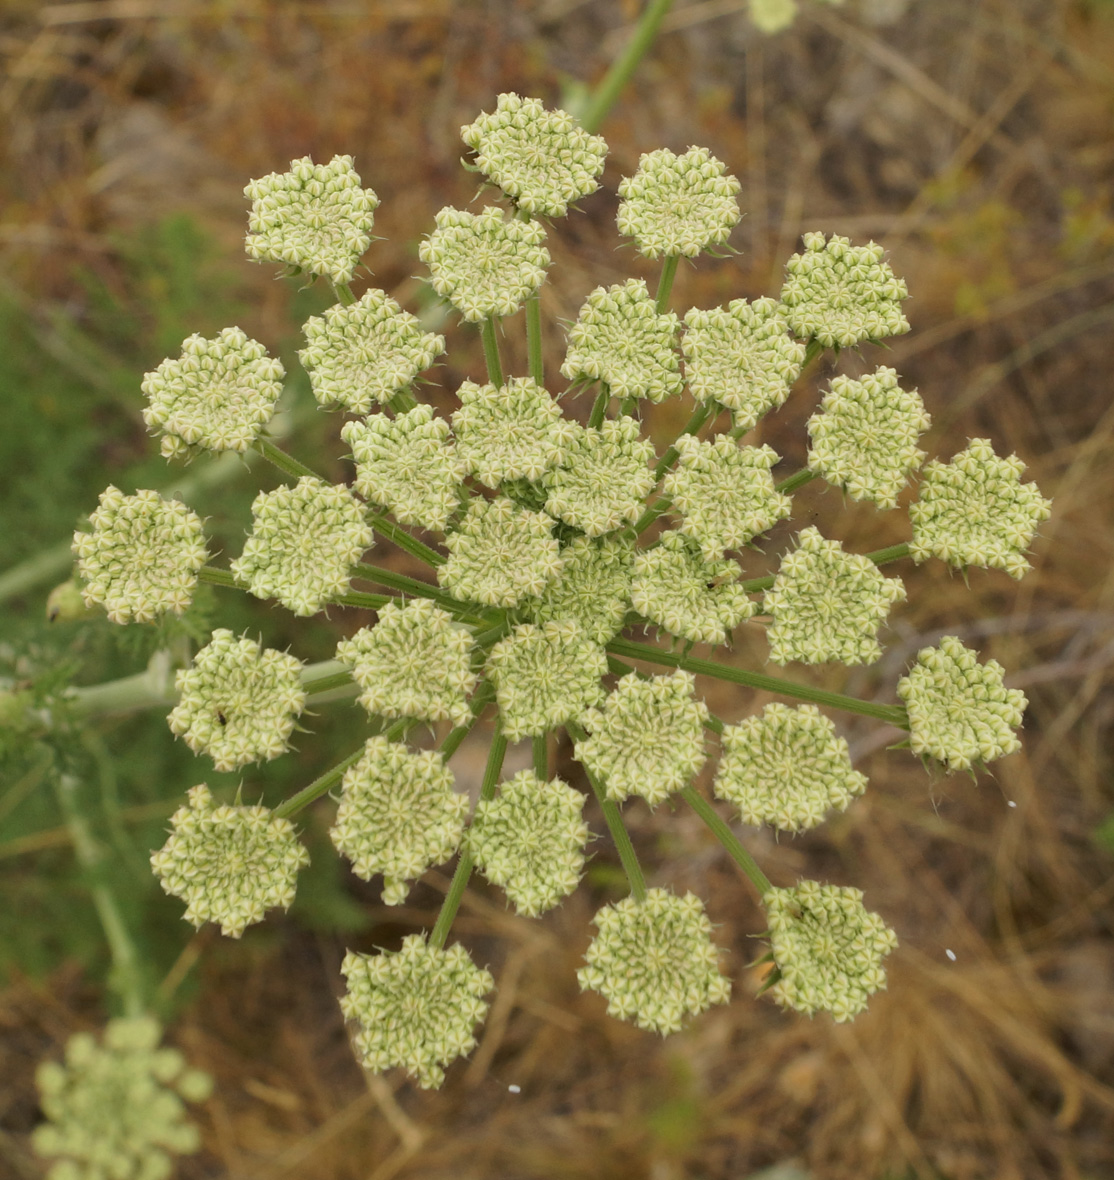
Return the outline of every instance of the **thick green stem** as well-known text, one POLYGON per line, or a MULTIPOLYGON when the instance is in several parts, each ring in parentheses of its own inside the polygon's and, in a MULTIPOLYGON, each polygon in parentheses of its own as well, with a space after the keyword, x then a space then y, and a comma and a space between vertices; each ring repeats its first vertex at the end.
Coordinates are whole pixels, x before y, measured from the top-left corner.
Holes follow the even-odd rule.
POLYGON ((526 300, 526 327, 529 375, 538 386, 544 386, 544 373, 540 297, 540 293, 536 292, 526 300))
POLYGON ((778 493, 788 494, 810 482, 818 476, 819 473, 808 468, 803 468, 774 486, 778 493))
POLYGON ((408 389, 400 389, 391 398, 388 404, 393 412, 397 415, 406 413, 415 408, 418 403, 408 389))
MULTIPOLYGON (((443 590, 420 580, 377 566, 361 563, 354 568, 352 576, 418 597, 429 598, 455 617, 480 626, 483 620, 472 610, 443 590)), ((352 595, 338 596, 337 601, 347 605, 352 595)))
POLYGON ((206 564, 198 572, 198 581, 212 585, 243 590, 247 590, 247 585, 237 579, 235 575, 229 570, 220 569, 206 564))
POLYGON ((728 826, 708 801, 690 785, 680 792, 681 796, 700 817, 754 885, 760 897, 764 897, 772 888, 771 883, 728 826))
POLYGON ((492 316, 484 320, 481 325, 481 332, 485 361, 488 373, 489 382, 497 388, 502 388, 504 384, 504 378, 499 353, 495 327, 496 319, 492 316))
POLYGON ((330 283, 339 303, 344 306, 351 306, 356 302, 356 298, 348 283, 340 283, 331 281, 330 283))
POLYGON ((263 436, 255 440, 254 447, 260 454, 285 474, 293 478, 312 477, 316 479, 321 479, 314 471, 279 448, 263 436))
POLYGON ((542 781, 548 781, 548 736, 544 733, 533 737, 532 742, 533 766, 534 774, 542 781))
POLYGON ((655 299, 656 310, 660 315, 666 311, 677 270, 680 256, 676 255, 667 255, 664 260, 655 299))
POLYGON ((587 424, 590 429, 598 429, 603 422, 610 399, 610 392, 606 384, 601 384, 592 408, 587 424))
POLYGON ((397 546, 430 566, 437 567, 444 564, 447 558, 408 533, 400 526, 378 513, 368 513, 366 518, 373 529, 397 546))

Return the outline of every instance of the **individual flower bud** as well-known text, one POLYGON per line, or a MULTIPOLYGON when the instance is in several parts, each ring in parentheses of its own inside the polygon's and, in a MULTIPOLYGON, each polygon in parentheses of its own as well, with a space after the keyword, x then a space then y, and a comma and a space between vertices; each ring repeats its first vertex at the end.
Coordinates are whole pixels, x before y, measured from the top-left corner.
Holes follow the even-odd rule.
POLYGON ((708 310, 690 309, 685 318, 681 346, 686 362, 686 379, 692 395, 701 402, 715 401, 732 412, 736 429, 749 430, 768 412, 782 405, 800 374, 806 347, 788 336, 788 325, 781 303, 767 296, 749 303, 742 299, 731 301, 727 307, 708 310))
POLYGON ((52 589, 48 595, 45 606, 45 615, 49 622, 69 622, 79 620, 90 614, 91 607, 87 606, 80 585, 71 578, 52 589))
POLYGON ((575 890, 583 870, 585 845, 590 832, 581 815, 585 797, 559 779, 544 781, 525 769, 500 786, 498 795, 492 800, 479 800, 466 842, 485 878, 504 889, 519 915, 535 918, 575 890))
POLYGON ((492 206, 475 215, 449 207, 436 213, 436 229, 419 247, 419 258, 430 267, 432 285, 437 294, 451 303, 466 321, 477 322, 488 318, 513 315, 527 298, 536 292, 544 281, 550 257, 544 246, 545 230, 536 221, 506 220, 501 210, 492 206))
POLYGON ((682 392, 684 386, 676 346, 679 321, 674 313, 659 313, 644 281, 631 279, 611 287, 598 287, 588 295, 568 336, 568 350, 560 373, 571 381, 602 381, 611 395, 621 398, 646 398, 655 404, 682 392))
POLYGON ((716 796, 737 806, 742 822, 753 825, 768 824, 783 831, 796 832, 818 826, 831 810, 844 811, 853 798, 862 794, 867 785, 866 776, 852 768, 846 740, 837 736, 834 724, 811 705, 793 707, 771 702, 760 714, 724 728, 723 750, 713 786, 716 796))
POLYGON ((927 456, 916 444, 931 421, 917 392, 901 390, 895 369, 883 367, 857 381, 842 375, 835 376, 821 402, 821 409, 806 423, 811 442, 807 467, 835 485, 843 488, 852 499, 872 501, 881 509, 893 509, 910 473, 917 469, 927 456))
POLYGON ((402 904, 409 892, 409 881, 421 876, 430 866, 445 862, 456 852, 461 840, 468 803, 468 796, 454 792, 452 774, 439 751, 412 752, 405 746, 380 735, 366 740, 363 757, 343 774, 341 801, 330 834, 336 849, 351 861, 354 874, 366 881, 379 872, 384 876, 383 902, 388 905, 402 904))
POLYGON ((775 34, 793 25, 798 13, 798 5, 796 0, 748 0, 750 20, 764 34, 775 34))
POLYGON ((725 165, 703 148, 692 147, 680 157, 666 148, 642 155, 635 175, 621 181, 617 192, 621 199, 617 219, 619 233, 634 237, 637 250, 647 258, 684 256, 694 257, 707 248, 724 244, 741 217, 736 198, 741 188, 737 179, 726 172, 725 165))
POLYGON ((577 427, 567 449, 562 465, 546 475, 543 481, 547 494, 545 508, 548 513, 594 538, 636 521, 655 482, 649 465, 654 456, 653 443, 639 438, 639 424, 632 418, 605 419, 599 428, 577 427))
POLYGON ((472 475, 487 487, 496 489, 505 481, 522 479, 537 481, 564 459, 568 445, 575 436, 577 424, 563 416, 557 404, 547 391, 528 378, 514 378, 501 387, 464 381, 457 393, 462 405, 452 416, 452 426, 458 454, 472 475))
POLYGON ((909 509, 913 535, 909 553, 919 564, 932 555, 960 568, 971 566, 1001 569, 1018 579, 1032 567, 1024 554, 1031 544, 1038 525, 1049 517, 1052 503, 1043 497, 1035 483, 1020 482, 1025 465, 1015 454, 1005 459, 998 457, 989 439, 976 438, 948 464, 932 460, 922 471, 918 499, 909 509))
POLYGON ((483 998, 495 987, 491 973, 476 967, 459 943, 446 950, 429 945, 422 934, 406 935, 399 951, 367 955, 348 951, 340 968, 347 981, 347 993, 339 1002, 345 1018, 359 1023, 354 1046, 364 1068, 377 1074, 400 1065, 426 1089, 440 1087, 444 1079, 444 1067, 476 1047, 475 1028, 485 1017, 489 1004, 483 998))
POLYGON ((280 262, 315 275, 328 275, 335 284, 350 283, 360 258, 370 246, 374 216, 379 200, 373 190, 363 188, 350 156, 336 154, 328 165, 316 164, 307 156, 291 162, 290 172, 270 174, 247 184, 243 194, 253 201, 245 244, 248 255, 254 260, 280 262))
POLYGON ((622 677, 602 708, 590 709, 581 720, 591 736, 575 744, 575 757, 590 771, 602 779, 607 797, 618 802, 637 794, 652 806, 663 802, 672 792, 684 790, 706 761, 703 726, 709 715, 706 705, 693 697, 694 676, 679 669, 671 674, 642 679, 634 672, 622 677))
POLYGON ((101 605, 114 623, 152 622, 167 611, 181 615, 192 600, 198 572, 208 559, 201 518, 181 502, 163 500, 155 490, 141 490, 129 497, 111 484, 100 496, 98 507, 91 515, 92 532, 77 531, 72 544, 86 606, 101 605))
POLYGON ((688 640, 718 645, 726 642, 729 634, 738 624, 754 615, 758 608, 738 583, 739 566, 731 560, 705 561, 695 544, 676 531, 663 533, 657 545, 637 553, 634 559, 630 600, 634 609, 667 632, 688 640))
POLYGON ((470 632, 427 599, 417 599, 400 608, 389 602, 379 612, 379 622, 338 643, 335 657, 351 669, 353 678, 362 691, 358 701, 370 714, 388 717, 411 717, 433 721, 449 719, 456 725, 464 724, 472 716, 467 700, 479 678, 470 668, 474 644, 470 632))
POLYGON ((826 885, 807 880, 792 888, 772 888, 764 897, 776 978, 768 993, 782 1006, 810 1015, 827 1010, 837 1023, 850 1020, 867 1007, 868 997, 886 986, 886 973, 880 963, 897 945, 896 935, 877 914, 867 911, 862 903, 863 892, 855 888, 826 885))
POLYGON ((188 805, 179 808, 171 818, 171 833, 163 847, 151 855, 151 865, 165 892, 186 902, 185 920, 197 927, 208 921, 219 924, 223 935, 239 938, 246 927, 262 920, 267 910, 274 907, 289 908, 294 898, 297 872, 309 863, 309 855, 297 840, 291 823, 262 806, 216 806, 209 788, 203 784, 190 788, 188 805))
POLYGON ((568 721, 578 720, 605 695, 601 680, 608 668, 603 647, 588 638, 575 622, 563 621, 516 625, 508 637, 495 644, 489 655, 485 671, 495 685, 505 736, 512 742, 539 735, 568 721))
POLYGON ((504 497, 491 501, 477 499, 472 501, 458 529, 446 538, 445 545, 450 551, 450 559, 437 570, 439 583, 459 600, 503 607, 514 606, 528 597, 542 593, 547 583, 561 571, 562 563, 558 542, 552 535, 553 521, 543 513, 521 509, 504 497))
POLYGON ((800 532, 797 549, 783 557, 772 588, 765 593, 764 608, 773 617, 768 632, 770 658, 781 665, 793 660, 812 664, 835 661, 850 665, 872 663, 882 655, 876 633, 894 603, 905 600, 906 592, 901 580, 884 578, 870 558, 846 552, 838 542, 824 539, 817 529, 811 526, 800 532))
POLYGON ((926 647, 919 652, 915 666, 898 682, 897 691, 907 710, 910 727, 910 745, 915 753, 939 760, 950 772, 985 764, 1019 749, 1021 744, 1014 731, 1021 726, 1027 699, 1021 691, 1004 687, 1004 668, 993 659, 980 664, 975 653, 954 636, 944 637, 937 647, 926 647))
POLYGON ((476 167, 522 210, 533 215, 559 217, 567 215, 568 205, 597 190, 607 151, 605 140, 584 130, 575 118, 561 109, 547 110, 539 100, 508 93, 498 95, 496 111, 482 114, 471 124, 460 128, 464 143, 476 153, 476 167))
POLYGON ((191 455, 201 450, 245 452, 273 417, 286 373, 280 361, 269 356, 264 346, 251 339, 238 327, 225 328, 212 340, 195 334, 184 340, 180 359, 167 359, 143 378, 142 389, 149 402, 142 415, 148 427, 163 433, 161 452, 166 458, 191 455))
POLYGON ((90 1033, 78 1032, 67 1041, 64 1064, 51 1061, 40 1064, 35 1074, 45 1121, 32 1132, 32 1145, 39 1156, 60 1157, 47 1174, 51 1180, 158 1180, 172 1175, 174 1155, 195 1153, 201 1145, 197 1126, 188 1119, 184 1101, 203 1101, 212 1092, 212 1079, 202 1071, 188 1067, 184 1057, 175 1049, 160 1046, 162 1031, 156 1019, 146 1016, 110 1020, 100 1044, 90 1033))
POLYGON ((706 561, 720 560, 726 550, 740 548, 790 514, 793 503, 789 497, 775 490, 770 470, 780 457, 769 447, 740 447, 729 437, 720 434, 707 444, 690 435, 681 435, 675 444, 679 457, 678 467, 663 480, 663 492, 670 497, 682 516, 679 532, 695 541, 706 561))
POLYGON ((298 715, 305 708, 306 694, 300 682, 301 661, 289 654, 266 648, 246 637, 236 638, 230 629, 215 629, 209 643, 197 653, 190 668, 178 671, 175 681, 180 700, 167 719, 172 732, 183 738, 194 753, 208 752, 217 771, 230 771, 251 762, 271 760, 285 752, 298 715))
POLYGON ((370 289, 352 305, 339 304, 325 311, 323 317, 311 316, 303 326, 307 344, 297 355, 308 374, 315 398, 324 408, 336 405, 351 413, 367 414, 374 404, 385 404, 407 387, 445 351, 444 337, 423 331, 419 321, 381 290, 370 289))
POLYGON ((577 971, 581 990, 594 990, 608 1000, 607 1014, 635 1022, 640 1028, 665 1034, 680 1031, 685 1017, 697 1015, 713 1005, 729 1001, 731 984, 719 971, 720 952, 711 940, 711 925, 700 899, 689 891, 683 898, 654 887, 640 903, 631 896, 599 910, 593 921, 599 930, 585 954, 586 966, 577 971))
POLYGON ((371 544, 374 535, 364 516, 363 508, 346 486, 329 484, 315 477, 302 477, 294 487, 283 485, 272 491, 258 493, 252 505, 253 527, 240 557, 231 563, 231 570, 257 598, 274 598, 296 614, 304 616, 318 612, 332 597, 346 592, 352 568, 371 544))
POLYGON ((419 405, 393 419, 381 414, 369 417, 366 422, 347 422, 341 429, 341 438, 351 446, 357 469, 355 485, 357 491, 370 501, 389 509, 400 523, 441 531, 459 505, 461 484, 467 472, 467 465, 449 440, 450 426, 446 420, 436 417, 432 405, 419 405))
POLYGON ((634 542, 622 534, 599 538, 575 537, 561 552, 563 564, 557 576, 549 582, 540 596, 525 603, 524 608, 534 623, 568 620, 578 623, 586 635, 597 643, 605 644, 621 630, 629 607, 634 542))
POLYGON ((864 246, 853 246, 847 238, 814 232, 803 235, 805 250, 788 259, 781 299, 791 331, 802 339, 814 339, 826 347, 850 347, 864 340, 874 341, 910 330, 900 305, 909 293, 904 281, 896 277, 884 258, 884 249, 872 242, 864 246))

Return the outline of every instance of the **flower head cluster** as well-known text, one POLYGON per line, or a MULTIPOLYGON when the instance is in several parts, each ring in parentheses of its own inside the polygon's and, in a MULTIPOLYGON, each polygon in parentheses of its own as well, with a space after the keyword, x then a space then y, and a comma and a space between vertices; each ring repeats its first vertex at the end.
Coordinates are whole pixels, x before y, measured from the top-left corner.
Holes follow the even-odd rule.
POLYGON ((630 596, 633 609, 669 633, 694 642, 722 644, 737 625, 757 612, 757 606, 738 583, 739 567, 731 560, 706 561, 692 542, 677 531, 663 533, 658 544, 635 555, 630 596))
POLYGON ((468 803, 468 796, 454 792, 452 774, 439 751, 412 752, 405 746, 378 735, 367 740, 362 758, 345 772, 336 820, 330 832, 334 847, 351 861, 354 873, 364 881, 381 872, 384 877, 383 902, 388 905, 400 904, 409 893, 409 881, 420 876, 431 866, 448 860, 460 845, 468 803))
POLYGON ((372 190, 363 188, 350 156, 335 155, 328 165, 314 164, 309 156, 291 162, 290 172, 271 174, 248 183, 243 194, 253 201, 245 243, 248 255, 255 260, 281 262, 316 275, 327 275, 336 283, 349 283, 359 260, 369 246, 378 198, 372 190))
POLYGON ((196 449, 245 452, 272 417, 283 386, 285 371, 280 361, 269 356, 264 346, 251 339, 238 327, 225 328, 212 340, 195 334, 183 341, 181 358, 164 360, 155 370, 146 374, 141 387, 149 402, 142 415, 148 427, 164 432, 160 452, 167 458, 192 454, 196 449))
POLYGON ((468 471, 487 487, 495 489, 504 481, 522 479, 537 481, 564 459, 567 446, 575 436, 576 424, 563 416, 557 404, 547 391, 528 378, 514 378, 501 387, 464 381, 457 393, 462 405, 453 415, 452 423, 457 453, 468 466, 468 471))
POLYGON ((307 344, 298 354, 300 362, 307 371, 316 401, 323 406, 339 405, 350 413, 367 414, 374 403, 385 404, 399 391, 410 385, 421 371, 426 370, 445 349, 444 337, 423 331, 417 318, 404 310, 383 291, 371 288, 352 305, 337 304, 320 316, 311 316, 303 327, 307 344))
POLYGON ((469 630, 453 623, 452 617, 427 599, 417 599, 400 608, 389 602, 380 610, 378 623, 337 644, 336 658, 352 668, 352 676, 362 691, 358 701, 370 713, 390 717, 413 717, 428 720, 450 719, 455 724, 462 724, 472 716, 466 699, 479 679, 471 669, 471 658, 474 645, 469 630))
POLYGON ((561 109, 547 110, 539 100, 508 93, 498 95, 496 111, 481 114, 473 124, 461 128, 462 140, 476 152, 476 167, 526 213, 551 217, 566 216, 569 204, 596 191, 608 149, 605 140, 584 130, 575 118, 561 109))
POLYGON ((172 831, 163 847, 151 855, 151 865, 165 892, 188 903, 184 919, 199 928, 206 920, 219 924, 223 935, 239 938, 247 926, 262 920, 267 910, 279 906, 286 910, 294 899, 297 872, 309 863, 309 855, 296 839, 291 823, 262 806, 215 805, 210 789, 204 784, 190 788, 188 805, 179 808, 171 818, 172 831))
POLYGON ((1021 748, 1014 729, 1021 725, 1027 701, 1022 691, 1004 687, 1004 668, 994 659, 980 665, 975 652, 967 648, 957 637, 944 637, 937 647, 922 648, 910 673, 899 680, 897 691, 909 714, 910 744, 915 753, 937 759, 953 771, 984 764, 1021 748))
POLYGON ((845 810, 852 798, 862 794, 867 785, 866 776, 852 768, 846 741, 836 735, 834 724, 811 705, 792 707, 772 702, 760 714, 726 727, 723 736, 723 749, 714 784, 715 795, 738 806, 742 822, 754 825, 769 824, 783 831, 795 832, 817 826, 830 810, 845 810))
POLYGON ((739 447, 729 436, 719 435, 709 442, 701 442, 691 435, 682 435, 675 444, 679 457, 678 467, 663 480, 663 490, 673 501, 683 517, 679 532, 695 541, 706 561, 719 560, 726 550, 740 548, 790 514, 792 506, 791 498, 775 490, 770 470, 780 457, 769 447, 739 447))
POLYGON ((563 566, 559 574, 548 584, 540 597, 527 605, 532 621, 538 623, 561 620, 571 620, 578 623, 586 635, 598 643, 605 644, 620 630, 628 609, 634 549, 633 542, 620 534, 600 538, 576 537, 562 551, 563 566))
POLYGON ((850 347, 863 340, 875 340, 909 331, 909 324, 900 307, 908 292, 905 281, 897 278, 884 260, 884 249, 872 242, 864 246, 853 246, 847 238, 834 235, 827 241, 822 233, 803 234, 804 251, 791 257, 786 264, 787 277, 780 296, 789 325, 795 335, 815 340, 826 347, 850 347))
POLYGON ((298 615, 313 615, 333 596, 346 592, 352 567, 371 544, 374 535, 364 516, 363 508, 346 486, 330 484, 314 477, 305 476, 294 487, 284 486, 257 495, 252 505, 253 527, 240 557, 231 563, 232 572, 259 598, 274 598, 298 615))
POLYGON ((947 465, 934 460, 923 469, 918 498, 909 511, 913 535, 910 552, 918 563, 933 555, 957 567, 976 566, 1001 569, 1020 579, 1031 566, 1024 555, 1040 523, 1049 517, 1051 506, 1034 483, 1020 482, 1025 465, 1015 454, 1005 459, 998 457, 989 439, 976 438, 947 465))
POLYGON ((438 569, 439 583, 458 599, 494 606, 514 606, 527 597, 539 595, 561 569, 562 563, 558 542, 552 535, 553 520, 544 513, 525 510, 503 497, 492 501, 477 499, 472 501, 458 529, 446 538, 445 545, 450 551, 449 560, 438 569))
POLYGON ((793 888, 773 888, 764 898, 773 958, 779 978, 768 991, 781 1006, 812 1015, 821 1010, 830 1012, 837 1023, 847 1021, 866 1008, 869 996, 885 987, 886 973, 880 962, 897 944, 896 936, 879 915, 865 910, 860 889, 824 885, 805 880, 793 888))
POLYGON ((847 553, 837 541, 825 540, 817 529, 811 526, 800 532, 797 549, 783 557, 772 588, 764 595, 765 610, 773 617, 768 632, 771 659, 782 665, 794 659, 806 663, 837 661, 850 665, 875 662, 882 652, 875 633, 894 603, 904 600, 906 591, 899 578, 885 579, 868 557, 847 553))
POLYGON ((569 344, 561 374, 572 381, 602 381, 612 395, 622 398, 639 397, 658 403, 682 391, 683 385, 676 346, 678 319, 674 313, 659 313, 644 281, 629 278, 625 283, 606 288, 601 286, 590 293, 569 333, 569 344))
POLYGON ((686 376, 691 393, 700 401, 715 401, 733 412, 735 428, 750 430, 768 412, 782 405, 800 374, 806 347, 788 336, 788 324, 781 303, 765 296, 748 303, 742 299, 731 301, 726 308, 690 309, 684 320, 685 331, 681 343, 686 363, 686 376))
POLYGON ((588 638, 576 622, 566 621, 537 624, 522 624, 515 627, 509 636, 495 644, 488 658, 485 671, 494 683, 505 735, 511 742, 539 735, 568 721, 578 719, 605 695, 601 679, 608 669, 603 647, 588 638))
POLYGON ((229 629, 215 629, 209 643, 197 653, 190 668, 178 671, 175 683, 181 699, 168 716, 169 728, 196 753, 207 752, 218 771, 230 771, 251 762, 270 760, 285 752, 298 715, 305 708, 306 694, 300 682, 301 661, 289 653, 261 648, 260 644, 246 637, 237 638, 229 629))
POLYGON ((162 1029, 152 1016, 110 1020, 100 1045, 91 1033, 80 1032, 70 1037, 65 1050, 65 1063, 43 1062, 35 1073, 46 1121, 31 1134, 34 1148, 38 1155, 62 1157, 48 1170, 48 1180, 166 1180, 174 1170, 172 1155, 196 1153, 201 1143, 197 1127, 188 1120, 184 1101, 201 1102, 212 1092, 212 1079, 201 1070, 188 1068, 181 1052, 160 1045, 162 1029))
POLYGON ((931 424, 917 391, 901 390, 894 369, 882 367, 858 382, 840 374, 832 379, 830 389, 821 400, 821 411, 809 418, 807 426, 811 441, 807 466, 856 500, 870 500, 882 509, 893 509, 910 473, 919 467, 927 455, 917 445, 920 436, 931 424))
POLYGON ((343 1016, 359 1023, 354 1045, 365 1069, 378 1073, 399 1065, 407 1070, 424 1089, 439 1087, 444 1079, 444 1066, 475 1048, 474 1029, 489 1009, 483 997, 495 987, 490 972, 477 967, 458 943, 447 950, 429 945, 421 934, 406 935, 400 950, 371 956, 348 951, 340 968, 347 981, 347 992, 340 1002, 343 1016))
POLYGON ((682 898, 656 887, 640 903, 631 896, 599 910, 593 921, 599 930, 585 954, 586 965, 577 972, 580 987, 598 992, 608 1000, 608 1015, 634 1021, 639 1027, 665 1035, 680 1030, 684 1017, 698 1014, 713 1005, 729 1000, 731 982, 719 972, 719 953, 711 939, 711 924, 698 897, 689 892, 682 898))
POLYGON ((547 512, 594 538, 633 522, 642 511, 645 499, 655 483, 649 464, 654 456, 653 443, 640 438, 637 420, 625 418, 603 420, 599 428, 577 427, 568 445, 563 464, 545 476, 544 484, 548 494, 545 506, 547 512))
POLYGON ((545 230, 538 222, 514 219, 506 220, 500 208, 491 206, 476 215, 448 207, 436 213, 436 230, 419 246, 419 258, 430 267, 432 285, 437 294, 448 300, 467 322, 478 322, 487 318, 513 315, 527 298, 537 291, 544 280, 550 257, 544 246, 545 230))
POLYGON ((590 832, 582 817, 584 796, 559 779, 545 782, 526 769, 501 785, 496 799, 479 801, 467 838, 468 846, 485 878, 504 889, 520 915, 534 917, 554 906, 577 887, 584 865, 584 849, 590 832))
POLYGON ((103 605, 109 618, 116 623, 151 622, 168 611, 181 614, 192 601, 198 573, 208 558, 200 516, 178 501, 162 499, 154 490, 141 490, 129 497, 110 484, 100 496, 98 507, 91 515, 92 532, 76 531, 73 543, 85 606, 103 605))
POLYGON ((736 198, 741 188, 737 179, 726 172, 725 165, 703 148, 692 147, 680 157, 666 148, 642 155, 635 176, 621 180, 618 190, 621 201, 617 216, 618 232, 634 237, 637 250, 648 258, 684 256, 693 258, 708 247, 724 244, 741 217, 736 198))
POLYGON ((468 468, 449 440, 450 424, 436 415, 431 405, 418 405, 393 419, 383 414, 373 415, 363 422, 349 421, 341 429, 341 437, 351 446, 357 469, 355 484, 357 491, 371 502, 387 507, 401 524, 417 525, 433 530, 442 531, 460 502, 460 486, 468 468))
POLYGON ((693 697, 694 676, 679 669, 671 674, 643 679, 633 672, 621 678, 601 709, 593 708, 584 714, 582 723, 592 736, 575 743, 576 758, 590 771, 602 778, 607 797, 620 802, 635 794, 654 806, 688 785, 707 759, 702 728, 709 715, 706 705, 693 697))

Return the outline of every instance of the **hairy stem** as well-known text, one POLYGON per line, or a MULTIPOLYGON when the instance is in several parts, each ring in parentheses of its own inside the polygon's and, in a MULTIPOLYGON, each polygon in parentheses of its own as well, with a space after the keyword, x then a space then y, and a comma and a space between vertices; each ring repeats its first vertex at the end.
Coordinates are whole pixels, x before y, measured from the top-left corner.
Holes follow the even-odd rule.
POLYGON ((412 536, 401 527, 380 513, 367 513, 366 518, 373 529, 397 546, 430 566, 437 567, 444 564, 448 558, 412 536))
POLYGON ((314 471, 276 446, 263 436, 256 439, 253 445, 258 452, 286 475, 295 478, 309 477, 320 478, 314 471))
POLYGON ((598 429, 603 422, 610 399, 610 392, 606 384, 602 384, 596 396, 587 424, 590 429, 598 429))
POLYGON ((771 883, 726 823, 703 796, 690 785, 680 792, 681 796, 700 817, 732 858, 754 885, 760 897, 764 897, 772 888, 771 883))
POLYGON ((680 255, 667 255, 664 260, 655 299, 656 311, 660 314, 664 313, 667 308, 679 261, 680 255))
POLYGON ((490 383, 497 388, 502 388, 504 384, 504 378, 500 359, 495 327, 496 321, 495 316, 490 316, 482 322, 481 331, 484 355, 490 383))

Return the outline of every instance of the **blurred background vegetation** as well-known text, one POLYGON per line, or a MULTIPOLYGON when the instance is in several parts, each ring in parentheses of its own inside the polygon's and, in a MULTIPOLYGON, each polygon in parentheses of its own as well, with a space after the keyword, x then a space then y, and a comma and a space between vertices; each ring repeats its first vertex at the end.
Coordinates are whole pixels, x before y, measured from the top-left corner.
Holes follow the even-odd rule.
MULTIPOLYGON (((362 1074, 351 1056, 336 1000, 343 949, 391 945, 433 919, 448 877, 431 872, 404 907, 388 910, 331 853, 327 799, 303 820, 313 862, 291 911, 232 942, 186 926, 145 863, 189 785, 233 791, 241 776, 216 774, 169 735, 163 711, 5 734, 0 745, 0 1176, 40 1177, 27 1137, 38 1116, 33 1067, 112 1011, 110 962, 93 901, 101 884, 117 898, 175 1042, 217 1078, 217 1095, 199 1111, 205 1150, 180 1164, 182 1178, 638 1180, 1101 1180, 1114 1174, 1114 788, 1114 404, 1114 5, 1107 0, 851 0, 839 9, 807 2, 791 30, 765 38, 747 21, 743 0, 678 0, 652 51, 600 130, 612 146, 604 188, 549 235, 555 263, 543 295, 550 372, 562 359, 560 332, 591 287, 653 272, 616 239, 614 186, 646 150, 706 145, 744 184, 737 257, 681 269, 676 309, 778 292, 783 262, 810 228, 883 242, 910 289, 911 334, 838 363, 846 373, 891 363, 921 394, 935 422, 926 447, 945 459, 977 435, 1019 454, 1054 506, 1022 584, 997 573, 901 568, 909 589, 880 664, 817 682, 885 700, 918 647, 950 632, 1001 660, 1030 698, 1023 752, 996 764, 994 777, 933 780, 873 722, 844 727, 872 790, 815 834, 782 842, 749 830, 744 837, 775 884, 810 876, 859 886, 901 937, 886 992, 850 1027, 803 1019, 751 998, 761 913, 746 884, 691 814, 626 809, 653 882, 704 896, 737 988, 734 1002, 665 1042, 605 1017, 600 997, 579 995, 574 978, 595 908, 622 888, 604 851, 578 894, 539 923, 513 918, 498 891, 475 888, 455 927, 500 988, 479 1048, 435 1094, 362 1074), (59 764, 75 777, 101 863, 82 865, 49 782, 59 764)), ((173 631, 47 618, 46 594, 69 575, 68 540, 105 485, 184 490, 225 553, 236 554, 254 492, 277 477, 236 461, 167 468, 142 426, 140 378, 189 336, 237 323, 298 373, 299 324, 330 301, 320 287, 300 291, 243 258, 244 183, 303 155, 348 154, 379 197, 371 281, 434 322, 415 249, 439 207, 474 200, 457 130, 507 89, 561 103, 600 78, 641 11, 637 0, 6 0, 0 7, 0 405, 0 683, 38 696, 139 672, 154 651, 228 625, 314 661, 371 618, 349 610, 313 621, 210 590, 173 631)), ((244 775, 245 792, 275 804, 360 741, 355 709, 323 705, 295 754, 244 775)), ((863 550, 906 538, 905 517, 845 503, 817 482, 798 493, 796 518, 863 550)), ((286 446, 335 480, 349 477, 333 416, 315 413, 306 383, 293 377, 286 398, 286 446)), ((760 433, 795 468, 805 457, 804 425, 827 370, 813 375, 760 433)), ((477 338, 449 320, 450 354, 430 395, 447 410, 459 380, 484 372, 477 338)), ((714 711, 731 720, 761 708, 765 698, 716 683, 702 686, 714 711)), ((688 417, 686 406, 659 407, 650 427, 660 443, 688 417)), ((743 634, 731 659, 761 667, 766 645, 743 634)), ((460 779, 479 774, 480 746, 461 751, 460 779)))

